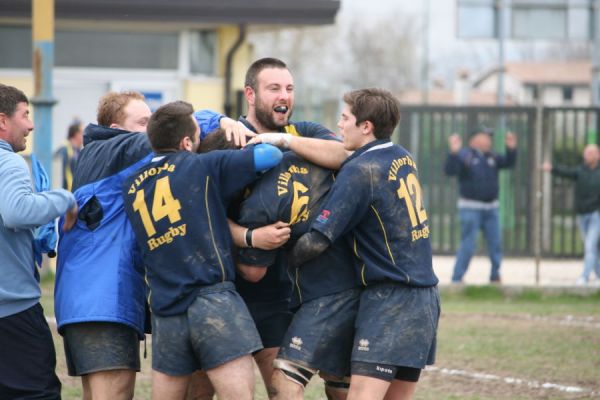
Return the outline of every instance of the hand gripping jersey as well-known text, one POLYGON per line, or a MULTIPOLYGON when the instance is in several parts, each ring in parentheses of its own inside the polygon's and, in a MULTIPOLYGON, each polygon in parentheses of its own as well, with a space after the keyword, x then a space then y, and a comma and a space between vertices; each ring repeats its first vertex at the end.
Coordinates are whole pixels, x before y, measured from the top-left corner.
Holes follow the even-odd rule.
POLYGON ((152 155, 146 134, 126 132, 94 125, 86 127, 86 146, 80 156, 74 180, 74 193, 79 209, 78 219, 71 231, 64 233, 59 229, 61 235, 58 247, 57 273, 55 291, 55 312, 59 331, 65 324, 94 321, 123 323, 133 328, 143 337, 145 314, 145 285, 143 277, 143 266, 131 227, 124 212, 121 190, 123 180, 134 171, 150 161, 152 155))
POLYGON ((416 166, 410 154, 403 148, 388 141, 376 140, 355 151, 344 163, 322 211, 311 227, 325 235, 332 242, 344 234, 352 231, 354 237, 353 244, 354 252, 360 261, 358 272, 363 285, 386 281, 400 282, 411 286, 428 287, 436 285, 438 281, 432 268, 432 257, 427 216, 418 179, 416 166))
MULTIPOLYGON (((334 181, 333 171, 315 165, 299 157, 292 152, 286 152, 281 163, 277 168, 273 168, 254 184, 248 196, 241 204, 239 224, 250 228, 254 228, 280 221, 289 223, 292 230, 292 236, 286 248, 306 231, 317 215, 334 181)), ((342 238, 329 247, 324 253, 300 267, 288 271, 294 285, 291 307, 306 301, 345 290, 357 286, 351 249, 346 241, 342 238)), ((270 266, 275 263, 278 250, 268 251, 251 248, 243 248, 238 251, 240 261, 245 264, 260 266, 270 266)))
POLYGON ((233 246, 226 217, 226 205, 232 195, 257 179, 254 163, 254 145, 242 150, 216 151, 205 154, 197 154, 183 151, 158 155, 147 165, 124 181, 123 190, 126 212, 131 223, 146 266, 147 279, 150 289, 149 299, 151 311, 161 316, 177 315, 185 312, 194 299, 200 288, 221 282, 234 280, 235 269, 231 254, 233 246))

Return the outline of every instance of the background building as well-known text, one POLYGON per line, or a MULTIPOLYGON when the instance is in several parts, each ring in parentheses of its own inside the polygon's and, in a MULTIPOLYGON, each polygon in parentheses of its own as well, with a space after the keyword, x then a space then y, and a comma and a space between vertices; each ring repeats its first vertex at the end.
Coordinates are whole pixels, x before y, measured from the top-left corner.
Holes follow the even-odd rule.
MULTIPOLYGON (((110 90, 136 90, 143 93, 152 109, 172 100, 181 99, 191 102, 196 109, 205 108, 236 113, 239 104, 235 94, 242 90, 245 70, 253 58, 252 46, 247 41, 247 30, 257 27, 294 26, 331 24, 341 4, 337 0, 255 0, 250 2, 243 0, 216 1, 204 0, 55 0, 55 25, 53 91, 57 103, 53 110, 53 150, 64 142, 68 126, 76 117, 84 123, 95 122, 96 108, 99 97, 110 90)), ((29 96, 33 95, 31 15, 31 0, 0 1, 0 82, 18 87, 29 96)))

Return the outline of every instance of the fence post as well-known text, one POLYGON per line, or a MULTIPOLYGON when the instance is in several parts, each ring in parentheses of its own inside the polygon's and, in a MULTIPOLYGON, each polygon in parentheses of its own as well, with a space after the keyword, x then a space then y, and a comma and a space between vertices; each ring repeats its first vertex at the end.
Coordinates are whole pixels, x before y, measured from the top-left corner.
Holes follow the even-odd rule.
POLYGON ((542 163, 543 125, 543 107, 540 101, 537 103, 535 114, 534 147, 534 161, 532 169, 533 183, 533 216, 533 230, 535 265, 535 284, 539 286, 540 282, 541 241, 542 228, 543 218, 541 218, 542 208, 542 189, 541 185, 542 179, 540 167, 542 163))

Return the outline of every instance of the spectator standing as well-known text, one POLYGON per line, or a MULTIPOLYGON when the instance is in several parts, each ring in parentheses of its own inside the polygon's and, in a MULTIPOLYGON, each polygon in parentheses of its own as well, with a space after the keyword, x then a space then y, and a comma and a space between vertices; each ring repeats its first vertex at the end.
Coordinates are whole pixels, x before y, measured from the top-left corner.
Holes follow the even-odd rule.
POLYGON ((62 187, 70 191, 72 190, 73 176, 76 164, 79 157, 79 154, 83 146, 83 128, 81 122, 76 120, 68 128, 67 140, 65 144, 56 151, 56 156, 60 157, 63 176, 62 177, 62 187))
POLYGON ((449 137, 449 152, 444 168, 446 175, 458 177, 460 196, 458 202, 459 215, 461 230, 461 241, 457 254, 451 282, 461 283, 476 248, 478 232, 482 231, 487 244, 491 265, 490 283, 500 283, 500 269, 502 257, 502 247, 498 197, 499 191, 498 170, 504 168, 512 168, 516 162, 517 150, 517 137, 512 133, 507 131, 505 139, 506 152, 503 156, 492 151, 492 139, 493 131, 489 128, 482 125, 471 131, 468 148, 462 148, 462 140, 458 134, 454 134, 449 137))
POLYGON ((600 262, 598 250, 598 243, 600 238, 600 148, 595 144, 588 144, 583 150, 583 163, 574 167, 559 165, 554 165, 549 162, 545 162, 542 167, 543 171, 549 172, 553 175, 569 179, 575 181, 575 210, 577 214, 577 219, 584 245, 584 267, 581 275, 575 282, 579 285, 587 285, 593 269, 597 280, 600 280, 600 262))

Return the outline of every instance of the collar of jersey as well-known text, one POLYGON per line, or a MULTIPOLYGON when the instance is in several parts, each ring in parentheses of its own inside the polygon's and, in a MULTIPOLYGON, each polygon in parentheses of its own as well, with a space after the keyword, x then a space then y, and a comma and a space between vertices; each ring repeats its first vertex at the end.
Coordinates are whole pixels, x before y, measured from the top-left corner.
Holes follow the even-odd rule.
POLYGON ((389 139, 382 139, 380 140, 375 140, 366 144, 360 148, 354 151, 354 153, 346 159, 342 166, 348 162, 368 152, 382 149, 387 148, 394 145, 389 139))

